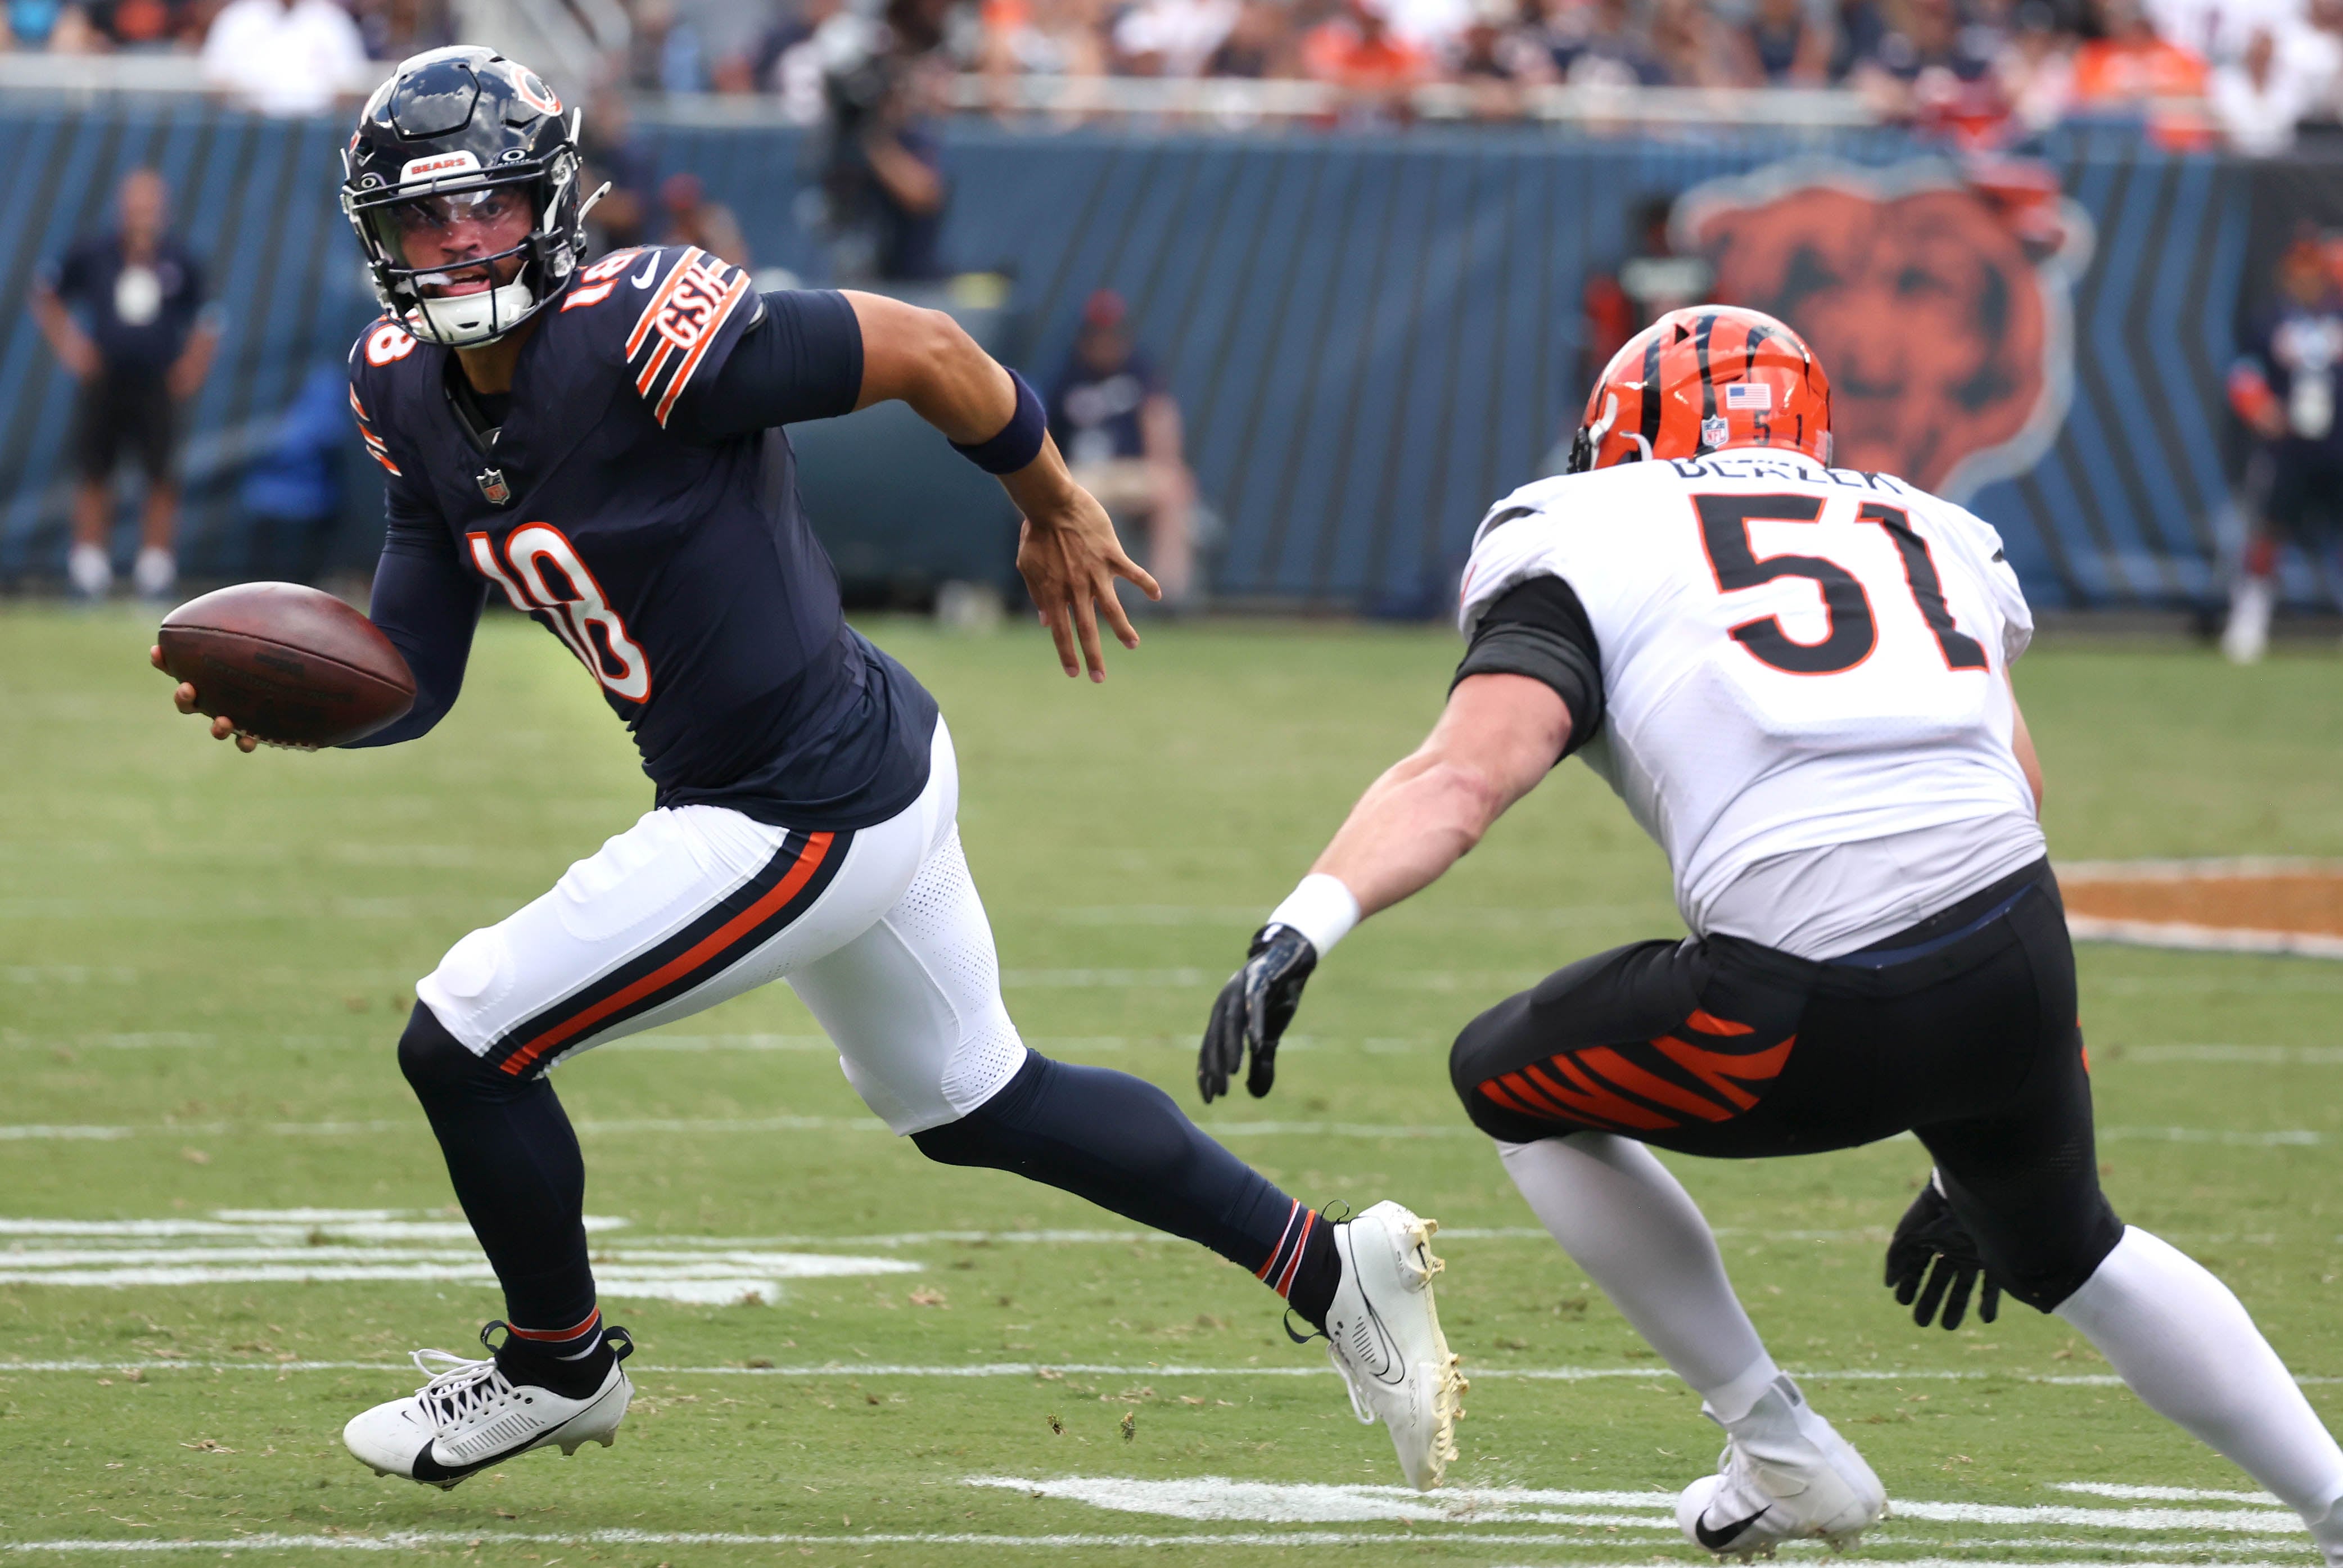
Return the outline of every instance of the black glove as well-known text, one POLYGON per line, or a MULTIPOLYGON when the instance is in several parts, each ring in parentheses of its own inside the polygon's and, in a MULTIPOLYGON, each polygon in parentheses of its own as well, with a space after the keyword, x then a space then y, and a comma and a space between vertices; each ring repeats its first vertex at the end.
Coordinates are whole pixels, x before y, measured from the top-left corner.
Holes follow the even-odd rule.
POLYGON ((1975 1241, 1932 1179, 1901 1220, 1885 1252, 1885 1283, 1895 1290, 1898 1304, 1914 1306, 1914 1322, 1926 1328, 1942 1304, 1942 1327, 1950 1332, 1963 1322, 1973 1288, 1982 1280, 1979 1316, 1987 1324, 1996 1320, 2002 1288, 1990 1276, 1975 1241))
POLYGON ((1215 1000, 1198 1057, 1197 1082, 1206 1104, 1228 1091, 1230 1081, 1251 1048, 1252 1060, 1245 1087, 1254 1098, 1265 1096, 1272 1086, 1276 1048, 1298 1005, 1303 987, 1318 959, 1314 945, 1298 930, 1282 924, 1265 926, 1254 934, 1245 964, 1225 983, 1215 1000))

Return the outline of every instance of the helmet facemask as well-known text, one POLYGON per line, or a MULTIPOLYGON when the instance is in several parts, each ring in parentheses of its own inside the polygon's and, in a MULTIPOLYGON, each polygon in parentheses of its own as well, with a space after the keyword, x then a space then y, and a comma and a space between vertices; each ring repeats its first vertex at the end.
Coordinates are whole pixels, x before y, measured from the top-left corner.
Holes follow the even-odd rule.
POLYGON ((342 188, 342 205, 366 252, 377 295, 387 310, 419 340, 453 347, 477 347, 510 334, 559 292, 578 265, 583 243, 578 159, 573 146, 564 144, 541 159, 514 158, 488 168, 463 167, 389 185, 371 174, 342 188), (417 264, 407 248, 409 240, 454 223, 480 220, 483 208, 516 199, 528 204, 527 227, 512 244, 478 256, 417 264), (489 287, 450 294, 446 287, 485 272, 489 287))

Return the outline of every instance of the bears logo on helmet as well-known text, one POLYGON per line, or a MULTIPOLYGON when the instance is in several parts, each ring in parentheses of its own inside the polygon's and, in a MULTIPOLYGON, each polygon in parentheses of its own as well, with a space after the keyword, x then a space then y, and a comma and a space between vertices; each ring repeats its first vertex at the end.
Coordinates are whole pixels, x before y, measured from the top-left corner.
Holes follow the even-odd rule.
POLYGON ((1726 447, 1769 447, 1793 449, 1827 464, 1831 456, 1829 380, 1802 338, 1778 320, 1751 308, 1709 305, 1671 311, 1624 344, 1598 378, 1574 440, 1566 471, 1575 473, 1626 462, 1691 457, 1726 447))

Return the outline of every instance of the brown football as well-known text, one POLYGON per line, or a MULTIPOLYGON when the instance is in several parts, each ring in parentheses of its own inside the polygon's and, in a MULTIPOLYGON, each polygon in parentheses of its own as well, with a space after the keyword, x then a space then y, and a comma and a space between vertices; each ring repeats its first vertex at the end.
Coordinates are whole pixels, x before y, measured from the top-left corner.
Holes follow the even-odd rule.
POLYGON ((257 581, 220 589, 183 604, 166 618, 157 636, 165 668, 173 678, 195 686, 199 712, 229 718, 236 727, 265 741, 293 746, 330 747, 364 738, 407 713, 415 698, 414 678, 398 651, 367 618, 334 596, 297 584, 257 581))

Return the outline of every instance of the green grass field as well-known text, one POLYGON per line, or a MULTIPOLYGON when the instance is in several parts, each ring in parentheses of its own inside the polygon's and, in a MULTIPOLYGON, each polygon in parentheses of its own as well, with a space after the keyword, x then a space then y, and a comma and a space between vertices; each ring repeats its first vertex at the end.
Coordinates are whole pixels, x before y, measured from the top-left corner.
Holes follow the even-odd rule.
MULTIPOLYGON (((1443 1221, 1443 1319, 1474 1382, 1448 1500, 1398 1497, 1399 1476, 1383 1432, 1354 1423, 1320 1350, 1287 1343, 1271 1297, 1236 1268, 1007 1176, 937 1169, 867 1118, 790 994, 779 987, 565 1067, 556 1080, 584 1139, 607 1267, 667 1294, 607 1300, 637 1337, 639 1397, 615 1450, 531 1455, 446 1494, 363 1472, 337 1442, 349 1412, 411 1388, 410 1347, 463 1349, 500 1303, 458 1226, 437 1151, 392 1058, 413 982, 457 937, 526 901, 649 804, 625 735, 554 640, 506 617, 484 628, 463 703, 427 741, 386 753, 240 756, 176 716, 144 656, 150 619, 25 609, 0 616, 0 697, 12 719, 0 809, 0 1543, 13 1560, 93 1562, 115 1548, 311 1557, 367 1550, 487 1562, 1016 1563, 1062 1554, 1177 1563, 1694 1562, 1658 1504, 1715 1461, 1717 1432, 1531 1220, 1445 1087, 1446 1042, 1480 1008, 1585 951, 1678 929, 1662 859, 1589 774, 1566 768, 1440 887, 1353 936, 1315 978, 1271 1100, 1197 1106, 1192 1050, 1214 989, 1360 788, 1428 725, 1455 651, 1434 631, 1166 628, 1096 689, 1062 680, 1038 632, 956 641, 905 623, 872 628, 940 694, 960 752, 965 844, 997 930, 1011 1009, 1037 1047, 1151 1077, 1277 1181, 1310 1201, 1399 1198, 1443 1221), (768 1282, 747 1305, 671 1300, 740 1278, 768 1282), (804 1274, 821 1257, 888 1271, 804 1274)), ((1739 1167, 1672 1160, 1720 1231, 1738 1285, 1778 1357, 1868 1454, 1904 1508, 1865 1548, 1873 1559, 2312 1563, 2294 1521, 2239 1498, 2125 1497, 2123 1487, 2250 1491, 2245 1478, 2147 1413, 2061 1323, 2014 1304, 1996 1326, 1919 1332, 1877 1284, 1881 1243, 1926 1169, 1915 1143, 1739 1167)), ((2235 1285, 2331 1422, 2343 1421, 2343 964, 2091 948, 2080 955, 2108 1188, 2119 1211, 2201 1258, 2235 1285)), ((2241 672, 2192 649, 2046 645, 2019 680, 2049 776, 2052 845, 2065 858, 2343 852, 2343 714, 2332 656, 2297 654, 2241 672)))

